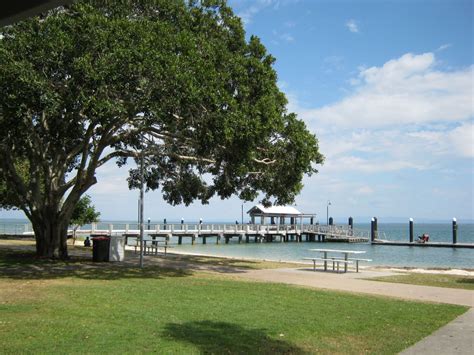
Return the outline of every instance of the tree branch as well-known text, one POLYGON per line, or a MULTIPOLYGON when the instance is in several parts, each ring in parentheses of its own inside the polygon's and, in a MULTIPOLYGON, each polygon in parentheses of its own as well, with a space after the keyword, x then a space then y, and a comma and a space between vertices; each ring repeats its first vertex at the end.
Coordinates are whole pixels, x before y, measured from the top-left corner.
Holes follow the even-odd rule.
POLYGON ((119 157, 130 157, 139 158, 139 152, 128 150, 117 150, 107 155, 99 160, 97 164, 97 167, 99 167, 106 163, 108 161, 114 158, 119 157))
POLYGON ((182 160, 186 160, 200 162, 204 162, 213 164, 217 162, 216 161, 212 159, 198 157, 182 155, 178 154, 168 154, 171 156, 178 159, 182 160))
POLYGON ((260 164, 271 165, 276 163, 277 161, 276 159, 272 160, 268 158, 261 159, 253 158, 253 161, 256 162, 260 164))

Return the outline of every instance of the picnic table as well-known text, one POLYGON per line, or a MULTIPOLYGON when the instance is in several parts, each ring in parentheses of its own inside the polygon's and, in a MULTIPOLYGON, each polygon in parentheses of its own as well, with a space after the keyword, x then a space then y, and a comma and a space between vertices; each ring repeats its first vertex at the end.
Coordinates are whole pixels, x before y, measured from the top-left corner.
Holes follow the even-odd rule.
MULTIPOLYGON (((344 263, 344 272, 347 272, 347 267, 348 263, 350 263, 349 259, 349 255, 363 254, 367 252, 364 251, 350 250, 323 249, 308 249, 311 251, 319 252, 323 254, 323 258, 306 258, 308 259, 312 259, 314 264, 316 260, 320 260, 324 261, 324 270, 327 271, 327 261, 333 261, 333 269, 334 267, 334 262, 337 262, 338 268, 339 271, 339 264, 340 262, 344 263), (340 254, 343 258, 338 257, 328 258, 328 253, 336 254, 340 254)), ((357 272, 358 270, 358 258, 357 261, 357 272)))
POLYGON ((156 255, 158 254, 158 250, 159 246, 163 248, 164 248, 164 255, 168 254, 167 253, 167 249, 172 247, 168 244, 168 241, 159 241, 155 239, 143 239, 145 254, 147 250, 148 250, 156 255))
POLYGON ((140 236, 141 235, 137 232, 127 232, 122 234, 125 238, 125 245, 128 245, 128 239, 130 238, 134 238, 138 239, 140 236))

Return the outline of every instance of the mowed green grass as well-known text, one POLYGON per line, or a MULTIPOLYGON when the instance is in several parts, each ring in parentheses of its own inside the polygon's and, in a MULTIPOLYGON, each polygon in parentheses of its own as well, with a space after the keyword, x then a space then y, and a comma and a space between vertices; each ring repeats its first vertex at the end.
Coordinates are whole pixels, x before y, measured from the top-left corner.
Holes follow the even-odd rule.
POLYGON ((11 263, 0 260, 0 266, 5 266, 10 272, 0 272, 0 353, 141 353, 145 352, 170 353, 260 353, 264 354, 287 353, 297 354, 310 353, 396 353, 416 342, 464 312, 467 308, 459 306, 408 302, 398 300, 300 288, 287 285, 239 281, 220 274, 210 274, 150 267, 142 271, 108 264, 91 269, 81 269, 81 262, 67 265, 66 271, 53 273, 40 269, 37 274, 31 273, 36 264, 30 265, 26 274, 22 272, 27 263, 11 263))
POLYGON ((461 289, 474 290, 474 277, 456 275, 436 274, 405 273, 400 275, 388 276, 374 278, 370 278, 370 280, 377 281, 409 284, 426 286, 430 286, 461 289))

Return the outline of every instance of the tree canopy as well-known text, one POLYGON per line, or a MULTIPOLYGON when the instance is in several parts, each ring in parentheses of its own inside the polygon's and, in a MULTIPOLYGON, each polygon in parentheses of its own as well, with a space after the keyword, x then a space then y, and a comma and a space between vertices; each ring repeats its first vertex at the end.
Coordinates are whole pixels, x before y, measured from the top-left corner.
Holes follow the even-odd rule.
POLYGON ((92 203, 91 199, 89 195, 85 195, 80 198, 73 211, 70 223, 73 227, 73 243, 77 242, 76 241, 76 232, 79 227, 84 225, 93 223, 98 221, 100 216, 100 212, 96 211, 95 207, 92 203))
MULTIPOLYGON (((17 209, 21 205, 19 195, 13 190, 7 187, 7 183, 4 176, 0 173, 0 208, 7 209, 17 209)), ((16 172, 21 178, 25 183, 28 183, 28 166, 26 161, 21 161, 13 163, 14 165, 16 172)))
POLYGON ((97 222, 100 216, 100 212, 96 211, 94 206, 89 195, 84 195, 78 202, 73 212, 71 219, 71 224, 81 226, 95 222, 97 222))
MULTIPOLYGON (((262 192, 265 201, 280 204, 292 202, 302 187, 302 176, 316 172, 315 165, 323 162, 316 138, 296 116, 286 110, 287 99, 277 86, 277 75, 272 66, 275 60, 254 35, 247 42, 241 21, 222 0, 184 2, 167 0, 114 2, 104 1, 77 2, 2 29, 0 44, 0 155, 0 180, 15 197, 15 203, 32 222, 36 237, 38 254, 51 257, 59 248, 61 257, 67 255, 66 233, 74 208, 83 194, 96 183, 95 170, 113 158, 122 166, 131 158, 145 157, 147 189, 162 189, 164 198, 171 204, 188 204, 197 199, 205 203, 214 195, 227 198, 234 194, 245 200, 253 200, 262 192), (18 170, 19 162, 26 162, 27 178, 18 170)), ((130 169, 129 187, 138 186, 138 172, 130 169)))

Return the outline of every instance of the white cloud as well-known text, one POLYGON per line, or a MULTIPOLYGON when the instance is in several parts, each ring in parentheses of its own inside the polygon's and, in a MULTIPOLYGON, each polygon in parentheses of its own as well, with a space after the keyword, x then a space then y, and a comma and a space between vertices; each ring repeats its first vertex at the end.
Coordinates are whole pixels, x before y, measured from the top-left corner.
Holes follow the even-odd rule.
POLYGON ((289 43, 294 42, 295 39, 292 34, 288 33, 289 32, 281 33, 277 30, 273 30, 272 33, 274 37, 274 38, 272 41, 273 44, 278 45, 279 45, 281 40, 282 41, 289 43))
POLYGON ((125 166, 120 168, 116 165, 115 161, 110 161, 102 167, 98 169, 96 174, 98 182, 90 190, 93 194, 103 196, 113 194, 120 194, 128 192, 128 184, 127 179, 129 175, 128 170, 135 167, 135 166, 130 159, 130 165, 125 166))
POLYGON ((474 125, 472 121, 460 126, 451 131, 448 136, 451 144, 459 155, 470 158, 474 158, 474 125))
POLYGON ((252 18, 261 11, 266 8, 270 6, 275 4, 277 2, 274 0, 257 0, 255 1, 251 1, 252 5, 251 5, 247 7, 237 14, 242 20, 244 24, 248 24, 252 22, 252 18))
POLYGON ((357 23, 354 19, 351 19, 347 21, 345 25, 349 30, 350 32, 355 33, 359 33, 359 27, 357 23))
MULTIPOLYGON (((299 114, 318 137, 320 150, 326 157, 325 165, 318 167, 319 174, 305 180, 305 190, 298 202, 306 204, 308 212, 313 205, 320 211, 326 207, 303 195, 320 196, 324 201, 328 199, 339 201, 339 213, 353 213, 354 208, 361 214, 370 212, 375 206, 397 216, 407 212, 398 206, 410 203, 411 196, 424 196, 428 201, 431 197, 433 188, 445 189, 447 184, 460 186, 455 191, 465 191, 467 195, 472 195, 472 187, 462 185, 463 176, 474 173, 472 162, 474 155, 474 131, 472 102, 472 67, 451 71, 441 71, 437 66, 435 56, 431 53, 421 55, 408 54, 390 61, 379 67, 361 67, 351 92, 334 104, 318 108, 305 108, 287 82, 282 87, 288 94, 288 109, 299 114), (373 104, 373 98, 379 98, 381 104, 373 104), (428 112, 424 112, 421 108, 433 106, 428 112), (398 106, 391 102, 396 101, 398 106)), ((466 206, 472 206, 472 202, 462 200, 462 196, 458 196, 459 204, 458 213, 466 215, 466 206)), ((426 209, 417 212, 425 217, 426 209)), ((417 207, 413 206, 410 213, 414 214, 417 207)), ((443 201, 457 199, 451 196, 443 201)), ((432 205, 442 209, 435 201, 432 205)), ((436 216, 437 211, 428 212, 436 216)))
POLYGON ((323 68, 325 73, 329 74, 335 71, 339 71, 344 69, 344 59, 342 56, 332 55, 333 56, 328 56, 323 59, 323 68))
POLYGON ((439 47, 438 48, 436 51, 439 52, 444 50, 452 46, 452 44, 448 43, 447 44, 443 44, 439 47))
POLYGON ((367 174, 390 172, 394 172, 406 169, 425 170, 426 166, 417 163, 409 160, 402 159, 394 160, 393 157, 387 156, 383 158, 363 158, 356 156, 349 155, 347 156, 342 156, 333 158, 328 160, 323 169, 329 173, 342 173, 355 172, 367 174))
MULTIPOLYGON (((301 0, 235 0, 231 2, 231 6, 235 9, 238 16, 243 20, 244 24, 250 24, 255 16, 260 12, 266 9, 270 9, 274 11, 279 11, 282 7, 294 5, 294 4, 299 2, 301 0)), ((296 23, 289 21, 283 24, 287 27, 293 27, 296 23)))
POLYGON ((316 126, 329 125, 348 128, 360 127, 373 128, 403 124, 417 124, 439 122, 465 121, 474 115, 473 94, 474 66, 454 71, 437 71, 434 53, 428 53, 417 55, 408 53, 397 59, 391 60, 380 67, 361 68, 358 77, 351 82, 354 86, 353 93, 338 102, 316 109, 302 110, 301 116, 316 126))
POLYGON ((292 42, 294 41, 294 37, 290 34, 288 33, 284 33, 280 35, 280 38, 285 41, 288 42, 292 42))
POLYGON ((450 130, 425 130, 412 133, 408 135, 422 141, 425 146, 437 147, 436 148, 437 155, 448 155, 469 158, 474 158, 474 125, 472 121, 468 122, 465 122, 458 126, 450 130))
POLYGON ((356 188, 355 194, 358 195, 372 195, 374 193, 374 189, 369 186, 362 186, 357 189, 356 188))
POLYGON ((321 150, 326 157, 326 163, 320 170, 331 174, 350 173, 369 174, 394 172, 403 170, 424 171, 443 170, 445 165, 453 159, 474 158, 474 127, 472 122, 466 122, 450 128, 445 126, 431 126, 421 129, 402 126, 389 129, 367 130, 356 130, 352 129, 344 130, 328 131, 318 134, 321 150))

